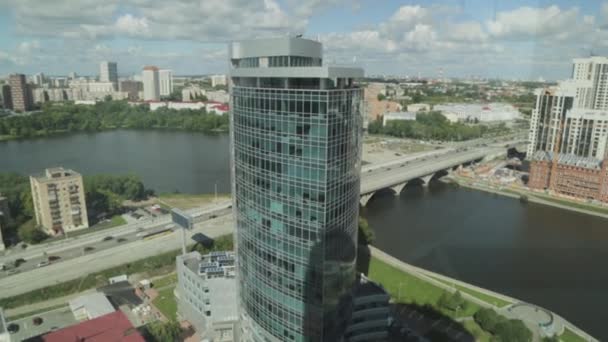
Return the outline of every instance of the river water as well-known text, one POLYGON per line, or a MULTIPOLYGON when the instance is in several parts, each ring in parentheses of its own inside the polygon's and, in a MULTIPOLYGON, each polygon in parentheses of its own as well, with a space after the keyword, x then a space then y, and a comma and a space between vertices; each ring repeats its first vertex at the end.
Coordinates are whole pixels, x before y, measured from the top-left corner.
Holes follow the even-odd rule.
MULTIPOLYGON (((603 326, 608 304, 608 220, 531 203, 523 204, 517 200, 434 182, 428 188, 407 186, 399 197, 386 193, 375 196, 362 211, 376 232, 376 246, 406 262, 543 306, 558 313, 599 339, 608 340, 608 334, 603 326)), ((31 140, 0 143, 0 172, 12 171, 25 174, 42 171, 45 167, 58 166, 70 167, 84 174, 139 174, 147 186, 159 192, 211 193, 217 183, 218 192, 229 192, 229 139, 227 135, 209 135, 182 132, 122 130, 88 134, 78 134, 31 140)))

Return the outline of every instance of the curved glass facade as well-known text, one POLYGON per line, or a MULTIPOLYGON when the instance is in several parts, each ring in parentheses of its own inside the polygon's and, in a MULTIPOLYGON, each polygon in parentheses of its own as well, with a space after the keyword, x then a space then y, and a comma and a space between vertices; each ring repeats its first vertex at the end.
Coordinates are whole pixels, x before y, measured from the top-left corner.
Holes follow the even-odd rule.
POLYGON ((355 278, 356 245, 359 203, 361 134, 362 124, 362 90, 358 88, 333 89, 329 90, 241 87, 232 86, 232 128, 234 193, 237 224, 236 240, 238 253, 240 305, 263 340, 300 341, 340 341, 350 310, 350 297, 355 278))

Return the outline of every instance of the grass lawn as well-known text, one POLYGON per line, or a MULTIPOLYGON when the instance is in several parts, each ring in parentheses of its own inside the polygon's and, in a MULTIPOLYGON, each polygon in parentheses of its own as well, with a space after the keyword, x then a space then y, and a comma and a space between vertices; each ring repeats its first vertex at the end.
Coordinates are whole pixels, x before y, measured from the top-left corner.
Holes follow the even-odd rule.
POLYGON ((492 337, 492 335, 485 331, 473 320, 467 320, 463 322, 464 327, 475 337, 475 341, 478 342, 490 342, 492 337))
POLYGON ((372 257, 369 269, 369 278, 381 283, 385 288, 397 302, 408 303, 414 303, 419 305, 423 305, 427 304, 432 306, 443 313, 452 317, 465 317, 473 315, 480 307, 475 304, 468 301, 466 309, 461 312, 455 313, 443 310, 437 307, 436 304, 441 296, 446 291, 410 274, 402 271, 376 258, 372 257))
POLYGON ((498 307, 503 307, 513 303, 484 293, 482 293, 469 288, 446 281, 433 277, 433 278, 450 286, 454 287, 464 293, 466 293, 488 303, 493 304, 498 307))
POLYGON ((559 337, 560 340, 564 342, 582 342, 586 341, 585 339, 576 334, 572 331, 570 329, 566 328, 563 333, 559 337))
MULTIPOLYGON (((185 194, 179 193, 175 194, 171 193, 166 193, 158 195, 159 204, 167 206, 173 208, 173 207, 181 209, 189 209, 199 207, 213 202, 215 198, 215 194, 185 194)), ((218 194, 217 197, 218 200, 226 200, 230 198, 230 194, 218 194)))
POLYGON ((14 321, 23 318, 43 313, 65 307, 67 307, 66 303, 61 303, 63 304, 59 304, 52 306, 51 306, 37 310, 35 310, 17 315, 13 316, 9 316, 7 317, 7 321, 14 321))
POLYGON ((176 284, 177 282, 177 275, 176 273, 172 273, 168 275, 157 279, 152 281, 154 288, 158 289, 166 286, 176 284))
POLYGON ((170 320, 175 321, 177 320, 177 303, 175 297, 173 293, 175 286, 172 286, 159 291, 159 296, 153 300, 153 304, 162 314, 170 320))

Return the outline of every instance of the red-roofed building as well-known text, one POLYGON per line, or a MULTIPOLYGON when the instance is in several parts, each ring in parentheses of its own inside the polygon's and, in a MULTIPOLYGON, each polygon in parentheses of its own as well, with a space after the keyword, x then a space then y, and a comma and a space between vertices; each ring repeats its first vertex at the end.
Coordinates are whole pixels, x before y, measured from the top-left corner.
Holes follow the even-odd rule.
POLYGON ((115 312, 90 320, 46 334, 41 338, 46 342, 104 342, 108 341, 141 342, 146 342, 141 335, 133 326, 122 311, 116 311, 115 312))

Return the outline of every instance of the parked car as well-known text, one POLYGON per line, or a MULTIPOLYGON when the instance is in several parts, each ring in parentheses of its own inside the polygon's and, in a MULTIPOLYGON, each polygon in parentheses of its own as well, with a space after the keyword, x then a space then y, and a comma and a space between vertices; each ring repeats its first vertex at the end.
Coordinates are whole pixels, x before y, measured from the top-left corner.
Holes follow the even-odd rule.
POLYGON ((52 256, 48 256, 48 261, 51 262, 58 260, 62 257, 58 256, 55 256, 51 255, 52 256))
POLYGON ((108 241, 114 239, 114 237, 112 236, 107 236, 103 238, 103 241, 108 241))
POLYGON ((40 317, 34 317, 32 320, 33 324, 37 326, 42 324, 43 323, 43 319, 40 317))
POLYGON ((14 266, 14 267, 18 267, 22 264, 26 262, 26 260, 22 258, 19 258, 17 259, 13 262, 14 266))
POLYGON ((37 266, 38 268, 43 267, 50 265, 50 262, 46 260, 44 261, 42 261, 37 264, 37 266))
POLYGON ((10 323, 12 324, 8 324, 7 329, 7 331, 11 334, 17 333, 18 332, 20 328, 18 324, 14 323, 10 323))
POLYGON ((96 248, 89 246, 85 247, 84 250, 83 248, 84 252, 89 252, 94 250, 96 248))

